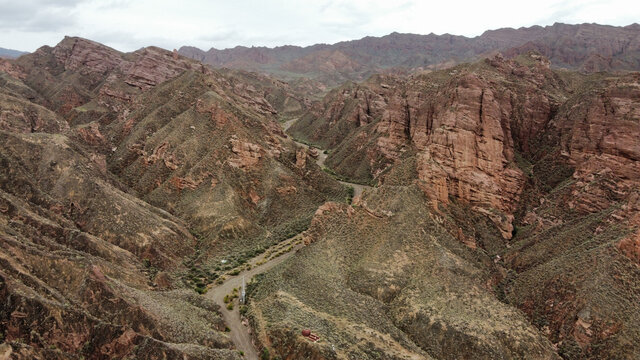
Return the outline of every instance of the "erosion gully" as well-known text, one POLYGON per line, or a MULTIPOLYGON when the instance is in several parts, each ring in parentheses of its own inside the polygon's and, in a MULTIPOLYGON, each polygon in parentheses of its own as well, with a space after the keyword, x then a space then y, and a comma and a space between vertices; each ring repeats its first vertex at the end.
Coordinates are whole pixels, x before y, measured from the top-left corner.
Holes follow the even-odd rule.
MULTIPOLYGON (((256 275, 263 273, 281 263, 291 256, 305 244, 298 242, 300 234, 274 245, 262 254, 255 257, 248 262, 251 266, 250 270, 245 270, 234 276, 227 275, 222 284, 217 284, 210 288, 205 296, 211 299, 220 306, 220 310, 223 319, 226 325, 230 330, 229 335, 237 350, 242 351, 246 359, 253 360, 259 360, 258 353, 252 339, 251 330, 248 325, 243 324, 239 311, 239 306, 234 306, 233 310, 228 310, 224 301, 225 296, 233 293, 234 288, 240 289, 242 285, 243 276, 246 284, 256 275), (292 250, 275 257, 269 257, 275 248, 283 248, 293 246, 292 250)), ((360 196, 369 186, 347 182, 339 181, 341 183, 354 188, 354 197, 360 196)), ((316 160, 317 165, 323 168, 327 155, 319 148, 319 154, 316 160)), ((287 120, 283 125, 285 131, 298 119, 287 120)), ((298 145, 308 149, 310 146, 294 140, 298 145)))
MULTIPOLYGON (((354 189, 354 197, 358 197, 367 189, 371 188, 370 186, 348 182, 343 181, 339 181, 341 184, 353 187, 354 189)), ((323 169, 326 168, 324 164, 326 160, 328 155, 324 153, 323 149, 318 148, 319 152, 316 162, 319 167, 323 169)), ((285 131, 295 123, 299 118, 294 118, 283 123, 283 128, 285 131)), ((298 145, 308 149, 309 147, 308 145, 297 141, 294 139, 292 140, 298 145)))

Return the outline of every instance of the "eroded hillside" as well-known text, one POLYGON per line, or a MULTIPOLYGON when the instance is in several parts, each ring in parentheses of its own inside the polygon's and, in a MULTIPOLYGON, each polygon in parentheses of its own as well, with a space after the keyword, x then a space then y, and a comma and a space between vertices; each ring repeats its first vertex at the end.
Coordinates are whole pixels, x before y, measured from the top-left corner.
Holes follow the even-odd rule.
MULTIPOLYGON (((333 91, 288 130, 296 137, 330 150, 325 164, 341 177, 376 184, 351 206, 326 205, 317 214, 307 235, 312 244, 301 252, 300 261, 292 260, 260 282, 255 293, 254 318, 263 340, 283 355, 300 340, 296 329, 310 326, 336 344, 338 357, 375 358, 373 347, 386 358, 434 357, 515 358, 552 358, 551 352, 566 358, 635 358, 640 350, 633 340, 638 338, 637 308, 639 265, 637 260, 638 134, 640 79, 637 75, 587 75, 551 70, 546 59, 533 53, 512 61, 497 57, 432 73, 407 77, 377 76, 361 84, 347 84, 333 91), (502 334, 494 333, 503 326, 511 327, 502 334), (385 340, 375 334, 395 334, 385 340), (445 262, 445 254, 456 258, 445 262)), ((315 358, 327 358, 328 346, 316 348, 315 358)))
POLYGON ((232 258, 231 268, 258 252, 305 229, 317 207, 328 200, 344 200, 347 190, 317 167, 305 151, 286 138, 276 120, 276 114, 304 109, 304 100, 292 95, 283 82, 239 72, 219 72, 159 48, 146 48, 127 55, 86 39, 66 38, 54 48, 44 47, 13 62, 3 61, 0 88, 1 183, 0 228, 2 265, 0 269, 2 310, 0 317, 4 352, 18 358, 173 358, 230 359, 241 358, 228 336, 215 303, 199 294, 220 275, 219 258, 232 258))

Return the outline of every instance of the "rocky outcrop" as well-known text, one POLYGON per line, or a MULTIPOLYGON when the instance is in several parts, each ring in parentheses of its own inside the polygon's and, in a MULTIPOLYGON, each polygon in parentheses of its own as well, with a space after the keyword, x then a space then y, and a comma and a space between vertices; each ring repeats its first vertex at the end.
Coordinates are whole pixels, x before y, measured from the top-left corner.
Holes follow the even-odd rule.
MULTIPOLYGON (((121 67, 123 60, 118 51, 101 44, 86 39, 78 38, 66 37, 58 45, 51 49, 51 53, 57 62, 61 64, 65 70, 77 71, 84 75, 88 75, 92 74, 99 75, 106 75, 110 72, 121 67)), ((42 48, 38 52, 46 52, 50 49, 42 48)))
POLYGON ((128 56, 106 46, 86 39, 74 37, 66 37, 53 48, 45 46, 30 54, 15 61, 13 66, 26 84, 44 95, 47 101, 44 105, 60 113, 67 118, 89 118, 94 121, 105 114, 96 111, 103 107, 119 112, 124 111, 125 105, 138 93, 176 76, 189 69, 207 71, 205 67, 183 57, 174 58, 171 52, 153 47, 141 49, 128 56), (77 110, 81 105, 85 105, 92 100, 93 104, 77 110))
POLYGON ((559 115, 555 124, 561 133, 561 145, 568 163, 576 169, 573 177, 576 181, 569 206, 587 213, 594 212, 604 209, 621 200, 640 185, 640 144, 637 140, 640 135, 640 126, 636 120, 640 118, 640 109, 637 104, 640 97, 640 75, 634 74, 610 81, 588 91, 566 105, 559 115))
MULTIPOLYGON (((433 115, 415 120, 415 127, 429 129, 425 137, 414 142, 419 152, 417 163, 419 179, 424 182, 424 188, 432 197, 446 204, 452 196, 479 207, 488 209, 492 208, 507 214, 514 211, 525 178, 520 170, 508 165, 513 159, 513 152, 509 120, 511 116, 510 99, 497 99, 493 90, 475 75, 468 75, 459 79, 454 92, 449 100, 439 101, 443 108, 433 108, 433 115), (452 106, 454 110, 445 109, 446 106, 452 106)), ((502 229, 506 238, 510 236, 511 228, 502 229)))
MULTIPOLYGON (((141 89, 147 89, 179 74, 195 65, 184 58, 172 56, 169 51, 153 47, 144 48, 133 53, 131 57, 125 59, 120 52, 98 43, 86 39, 66 37, 63 41, 50 51, 57 62, 63 66, 65 70, 76 71, 83 75, 105 76, 116 70, 124 75, 124 82, 141 89)), ((46 52, 48 48, 41 48, 38 52, 46 52)))
POLYGON ((237 138, 231 138, 231 144, 232 146, 231 151, 236 155, 228 159, 228 164, 233 167, 244 169, 253 167, 257 164, 262 156, 262 149, 258 145, 246 142, 239 141, 237 138))
POLYGON ((523 195, 522 218, 516 220, 519 229, 527 229, 518 238, 520 244, 505 252, 505 264, 516 272, 503 282, 507 301, 522 309, 557 346, 564 357, 605 358, 621 358, 638 356, 639 348, 625 345, 629 340, 638 336, 637 306, 632 305, 636 287, 633 283, 638 275, 637 228, 640 219, 638 197, 638 159, 637 137, 640 133, 638 106, 640 79, 637 74, 589 76, 563 102, 538 141, 537 148, 531 147, 530 165, 525 161, 522 167, 529 175, 523 195))
POLYGON ((542 92, 539 87, 549 86, 561 92, 545 58, 532 54, 528 60, 533 64, 528 66, 496 56, 475 68, 462 67, 433 76, 417 76, 407 79, 380 76, 360 85, 344 87, 325 97, 322 110, 311 112, 289 131, 295 135, 334 148, 326 163, 344 176, 358 178, 354 170, 368 168, 368 177, 384 182, 385 172, 401 162, 406 152, 415 154, 415 168, 420 186, 435 201, 446 204, 453 198, 467 203, 493 220, 500 229, 504 238, 511 238, 513 214, 518 205, 526 176, 515 162, 515 151, 529 152, 531 140, 536 138, 547 125, 556 110, 556 93, 542 92))
POLYGON ((174 77, 187 70, 193 69, 203 72, 207 71, 203 65, 199 64, 194 64, 181 57, 175 57, 169 52, 159 48, 150 47, 134 52, 135 60, 131 63, 126 62, 120 65, 125 74, 124 82, 130 85, 138 87, 144 90, 154 86, 174 77))
POLYGON ((20 79, 24 78, 26 75, 17 67, 10 62, 10 61, 0 58, 0 72, 3 72, 8 74, 13 77, 20 79))

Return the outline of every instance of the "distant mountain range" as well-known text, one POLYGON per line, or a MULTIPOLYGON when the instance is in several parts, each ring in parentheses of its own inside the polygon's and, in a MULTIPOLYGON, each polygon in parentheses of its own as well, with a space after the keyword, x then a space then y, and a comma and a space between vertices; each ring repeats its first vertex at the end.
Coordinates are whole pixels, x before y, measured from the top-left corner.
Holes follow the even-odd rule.
POLYGON ((10 49, 0 48, 0 58, 8 58, 12 59, 17 58, 28 53, 16 50, 10 49))
POLYGON ((394 33, 381 37, 367 37, 357 40, 336 43, 332 45, 320 44, 306 47, 286 46, 272 48, 262 47, 238 47, 221 50, 213 48, 207 51, 193 47, 185 46, 179 49, 180 54, 217 67, 225 67, 269 73, 286 79, 309 77, 333 86, 347 80, 362 80, 372 74, 387 71, 405 71, 437 69, 472 60, 500 51, 508 57, 535 51, 549 58, 554 66, 590 72, 640 69, 640 25, 634 24, 623 27, 593 24, 572 25, 557 23, 551 26, 535 26, 517 29, 507 28, 486 31, 480 36, 472 38, 447 34, 441 35, 423 35, 394 33))

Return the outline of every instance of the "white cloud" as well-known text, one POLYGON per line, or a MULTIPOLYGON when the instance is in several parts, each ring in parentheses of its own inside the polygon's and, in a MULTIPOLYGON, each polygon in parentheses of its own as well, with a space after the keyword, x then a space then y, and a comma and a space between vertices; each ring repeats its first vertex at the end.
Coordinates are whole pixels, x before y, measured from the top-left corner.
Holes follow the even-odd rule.
POLYGON ((424 34, 431 33, 476 36, 489 29, 551 24, 555 22, 577 23, 588 22, 616 25, 627 25, 640 19, 640 7, 630 0, 602 0, 580 1, 538 0, 534 2, 520 2, 499 0, 471 1, 443 1, 333 0, 311 1, 277 0, 266 1, 252 0, 188 0, 180 2, 167 0, 79 0, 54 1, 32 0, 10 1, 0 0, 0 47, 32 51, 43 44, 54 45, 65 35, 81 36, 104 43, 120 50, 129 51, 151 44, 171 49, 184 45, 192 45, 207 49, 211 47, 222 48, 240 45, 248 46, 307 45, 357 39, 368 35, 381 36, 395 31, 424 34))

